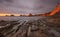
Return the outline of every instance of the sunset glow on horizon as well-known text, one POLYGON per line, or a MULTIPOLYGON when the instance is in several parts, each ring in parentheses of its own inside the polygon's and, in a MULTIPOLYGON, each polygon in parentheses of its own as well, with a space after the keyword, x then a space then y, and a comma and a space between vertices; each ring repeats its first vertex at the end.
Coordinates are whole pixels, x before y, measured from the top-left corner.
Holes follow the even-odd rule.
POLYGON ((0 13, 0 16, 8 16, 12 15, 16 16, 20 16, 20 14, 8 14, 0 13))
POLYGON ((4 13, 0 13, 0 16, 11 16, 12 15, 17 16, 24 15, 28 16, 30 14, 10 14, 4 13))
POLYGON ((11 14, 1 14, 0 12, 0 16, 4 16, 8 15, 9 16, 11 14))

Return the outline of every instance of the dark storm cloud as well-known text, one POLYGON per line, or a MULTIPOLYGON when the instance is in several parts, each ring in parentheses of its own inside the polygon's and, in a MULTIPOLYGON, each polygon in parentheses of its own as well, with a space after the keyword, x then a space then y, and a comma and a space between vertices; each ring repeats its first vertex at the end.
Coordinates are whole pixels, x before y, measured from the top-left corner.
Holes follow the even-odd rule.
POLYGON ((1 12, 14 13, 25 13, 23 14, 30 13, 34 13, 32 14, 40 13, 44 13, 49 12, 54 9, 57 5, 57 3, 60 3, 60 0, 0 0, 0 10, 1 12))

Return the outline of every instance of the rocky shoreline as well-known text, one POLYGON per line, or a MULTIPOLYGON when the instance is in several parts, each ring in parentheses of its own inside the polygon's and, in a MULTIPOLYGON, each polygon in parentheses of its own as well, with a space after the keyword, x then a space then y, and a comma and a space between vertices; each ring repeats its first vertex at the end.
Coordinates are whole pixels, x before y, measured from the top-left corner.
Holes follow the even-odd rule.
MULTIPOLYGON (((60 37, 60 25, 59 25, 60 23, 58 24, 57 23, 54 23, 55 20, 53 20, 53 22, 49 22, 49 20, 52 20, 51 18, 50 19, 49 18, 42 18, 37 20, 29 20, 29 21, 25 21, 25 20, 23 21, 18 20, 18 21, 0 21, 0 36, 2 36, 2 37, 4 36, 4 37, 60 37), (3 24, 3 25, 2 25, 3 24), (59 27, 58 27, 59 26, 59 27), (3 36, 2 35, 3 35, 3 36)), ((54 18, 53 19, 54 19, 54 18)), ((58 18, 57 18, 58 19, 58 18)))

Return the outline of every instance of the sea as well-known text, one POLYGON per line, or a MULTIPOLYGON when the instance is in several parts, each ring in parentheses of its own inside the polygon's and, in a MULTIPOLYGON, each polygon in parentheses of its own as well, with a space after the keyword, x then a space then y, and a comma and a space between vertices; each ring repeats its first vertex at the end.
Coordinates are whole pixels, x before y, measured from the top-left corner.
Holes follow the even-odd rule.
POLYGON ((5 17, 0 17, 0 20, 10 21, 21 20, 36 20, 44 17, 41 16, 37 16, 27 17, 24 16, 18 17, 13 16, 15 17, 11 16, 13 17, 9 17, 3 16, 5 17))

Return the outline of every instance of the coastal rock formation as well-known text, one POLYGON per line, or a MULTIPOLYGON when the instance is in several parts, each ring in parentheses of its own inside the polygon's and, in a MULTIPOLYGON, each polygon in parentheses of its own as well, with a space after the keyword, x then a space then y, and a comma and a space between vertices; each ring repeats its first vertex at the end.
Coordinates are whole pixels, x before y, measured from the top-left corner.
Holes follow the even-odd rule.
POLYGON ((55 20, 57 20, 58 18, 56 19, 55 18, 50 18, 50 17, 48 18, 47 16, 46 18, 42 18, 37 20, 21 21, 19 19, 18 21, 0 21, 0 35, 1 37, 60 37, 60 25, 59 25, 60 23, 58 24, 58 23, 54 23, 55 22, 55 20), (53 20, 52 22, 50 20, 53 20), (3 23, 5 23, 5 25, 3 23), (55 20, 52 19, 55 19, 55 20), (3 25, 2 24, 3 24, 3 25), (59 26, 59 27, 58 27, 59 26))

